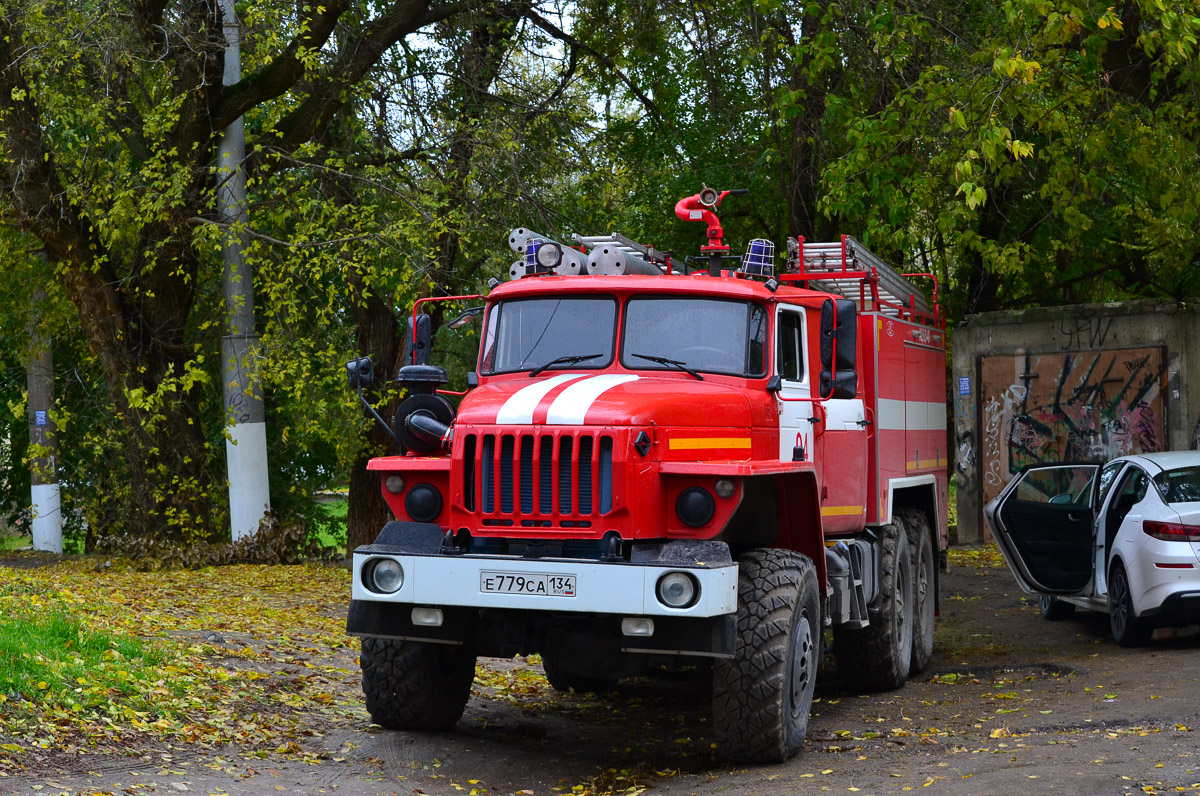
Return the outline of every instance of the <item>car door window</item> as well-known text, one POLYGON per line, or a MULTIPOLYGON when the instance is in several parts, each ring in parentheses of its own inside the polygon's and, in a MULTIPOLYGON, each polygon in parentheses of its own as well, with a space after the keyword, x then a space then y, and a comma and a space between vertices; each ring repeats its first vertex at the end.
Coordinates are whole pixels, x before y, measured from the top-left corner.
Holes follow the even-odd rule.
POLYGON ((1098 508, 1102 507, 1103 503, 1119 472, 1125 463, 1117 460, 1117 462, 1111 462, 1102 468, 1099 478, 1099 488, 1095 505, 1098 508))
POLYGON ((1078 593, 1086 588, 1092 577, 1092 554, 1094 542, 1093 510, 1090 503, 1091 484, 1095 481, 1099 467, 1094 464, 1064 464, 1033 467, 1021 473, 994 503, 993 527, 1002 550, 1020 579, 1032 590, 1043 593, 1066 594, 1078 593))
POLYGON ((803 381, 805 373, 803 339, 803 316, 795 312, 784 311, 779 313, 777 339, 777 366, 780 377, 786 381, 798 382, 803 381))

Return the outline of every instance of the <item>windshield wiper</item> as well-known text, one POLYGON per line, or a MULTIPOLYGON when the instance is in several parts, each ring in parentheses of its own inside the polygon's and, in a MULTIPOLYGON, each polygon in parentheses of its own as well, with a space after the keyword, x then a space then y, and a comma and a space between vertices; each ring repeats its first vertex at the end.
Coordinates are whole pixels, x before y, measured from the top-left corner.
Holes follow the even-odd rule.
POLYGON ((703 376, 698 372, 688 366, 684 362, 659 356, 631 353, 632 356, 649 360, 661 364, 670 366, 685 372, 699 380, 703 380, 703 376))
POLYGON ((528 375, 532 377, 538 375, 552 366, 562 364, 573 364, 603 356, 602 352, 588 355, 571 355, 561 356, 539 366, 530 371, 528 375))

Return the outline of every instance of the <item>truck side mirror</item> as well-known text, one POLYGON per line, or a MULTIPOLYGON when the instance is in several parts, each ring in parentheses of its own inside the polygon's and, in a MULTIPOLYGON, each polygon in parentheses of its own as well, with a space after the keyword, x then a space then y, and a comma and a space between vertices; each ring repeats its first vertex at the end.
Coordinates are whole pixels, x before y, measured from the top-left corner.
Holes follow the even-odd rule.
POLYGON ((415 316, 410 316, 407 324, 405 337, 404 360, 405 365, 429 365, 432 341, 431 320, 428 314, 422 313, 415 316))
POLYGON ((847 299, 826 299, 821 308, 820 344, 821 370, 819 376, 819 396, 823 399, 831 398, 840 399, 855 398, 857 393, 856 352, 856 323, 857 309, 855 303, 847 299))

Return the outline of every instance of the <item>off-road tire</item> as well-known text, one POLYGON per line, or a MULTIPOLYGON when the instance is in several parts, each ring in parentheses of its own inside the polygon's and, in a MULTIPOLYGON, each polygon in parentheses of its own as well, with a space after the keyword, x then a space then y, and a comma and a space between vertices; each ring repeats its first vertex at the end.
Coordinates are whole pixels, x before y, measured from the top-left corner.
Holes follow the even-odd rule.
POLYGON ((1149 641, 1153 630, 1152 626, 1135 616, 1128 576, 1121 562, 1117 561, 1113 565, 1108 581, 1108 594, 1110 625, 1114 639, 1120 646, 1131 647, 1144 645, 1149 641))
POLYGON ((368 637, 362 639, 360 659, 366 706, 374 722, 386 728, 400 730, 445 731, 451 729, 461 717, 469 697, 475 671, 475 656, 461 646, 368 637))
POLYGON ((617 682, 616 678, 604 678, 582 675, 563 669, 559 664, 555 655, 542 652, 542 664, 545 675, 554 691, 563 692, 575 691, 577 693, 600 692, 607 692, 615 689, 617 682))
POLYGON ((853 692, 865 693, 895 689, 903 685, 910 671, 913 639, 913 608, 915 597, 912 559, 909 553, 906 533, 896 523, 881 527, 882 560, 880 570, 880 587, 877 606, 869 611, 870 624, 866 628, 852 629, 842 626, 834 626, 834 653, 840 678, 844 687, 853 692))
POLYGON ((899 509, 897 514, 905 530, 913 561, 915 601, 913 605, 912 648, 909 676, 919 674, 927 668, 933 652, 937 586, 937 565, 934 554, 934 547, 928 516, 922 511, 911 508, 899 509))
POLYGON ((1074 604, 1065 602, 1055 597, 1048 595, 1043 595, 1039 597, 1039 611, 1044 619, 1051 621, 1059 621, 1067 619, 1074 615, 1076 607, 1074 604))
POLYGON ((822 620, 816 570, 809 557, 781 549, 757 549, 739 557, 737 631, 734 658, 716 661, 713 672, 713 726, 720 754, 729 760, 748 763, 775 763, 785 761, 801 748, 805 738, 819 661, 822 620))

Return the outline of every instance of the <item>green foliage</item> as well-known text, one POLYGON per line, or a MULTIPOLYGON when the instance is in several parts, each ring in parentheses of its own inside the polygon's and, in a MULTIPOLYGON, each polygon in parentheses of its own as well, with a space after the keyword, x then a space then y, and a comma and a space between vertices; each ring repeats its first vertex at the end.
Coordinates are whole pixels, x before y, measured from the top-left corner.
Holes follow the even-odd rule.
MULTIPOLYGON (((508 268, 507 229, 524 225, 558 238, 618 231, 682 257, 697 252, 704 230, 674 217, 673 204, 704 185, 751 190, 721 206, 721 219, 735 253, 750 237, 830 239, 848 232, 904 267, 938 275, 952 321, 966 313, 1028 304, 1200 294, 1200 133, 1196 55, 1200 16, 1174 5, 1128 0, 1112 7, 1067 0, 815 4, 776 0, 744 4, 586 0, 565 13, 528 5, 429 6, 425 27, 407 29, 396 7, 298 7, 273 1, 241 5, 243 82, 222 89, 220 20, 211 6, 171 6, 161 19, 99 5, 2 0, 0 119, 8 191, 0 199, 0 423, 2 513, 14 517, 27 502, 24 366, 33 289, 47 291, 40 322, 55 340, 59 468, 71 538, 133 536, 216 549, 225 533, 222 246, 233 235, 245 240, 244 262, 254 278, 259 380, 267 415, 272 504, 284 526, 326 533, 312 493, 364 477, 352 467, 366 454, 391 450, 344 386, 344 361, 371 354, 387 385, 399 362, 394 330, 417 298, 475 293, 508 268), (240 113, 246 122, 247 222, 230 225, 219 210, 213 161, 220 129, 240 113)), ((458 388, 473 365, 479 327, 436 331, 436 345, 458 388)), ((386 386, 369 396, 385 416, 401 396, 386 386)), ((431 306, 436 326, 466 305, 431 306)), ((358 505, 347 518, 354 544, 358 505)))

